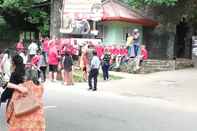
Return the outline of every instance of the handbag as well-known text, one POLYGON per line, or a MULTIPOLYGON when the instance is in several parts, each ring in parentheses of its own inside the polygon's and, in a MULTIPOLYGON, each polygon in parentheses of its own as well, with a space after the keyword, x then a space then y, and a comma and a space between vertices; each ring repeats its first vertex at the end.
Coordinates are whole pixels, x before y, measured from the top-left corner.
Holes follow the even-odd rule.
POLYGON ((14 108, 14 112, 16 117, 17 117, 29 114, 35 111, 41 107, 41 104, 39 102, 33 94, 33 93, 31 89, 32 88, 28 88, 28 94, 27 94, 23 96, 17 100, 13 102, 14 108))

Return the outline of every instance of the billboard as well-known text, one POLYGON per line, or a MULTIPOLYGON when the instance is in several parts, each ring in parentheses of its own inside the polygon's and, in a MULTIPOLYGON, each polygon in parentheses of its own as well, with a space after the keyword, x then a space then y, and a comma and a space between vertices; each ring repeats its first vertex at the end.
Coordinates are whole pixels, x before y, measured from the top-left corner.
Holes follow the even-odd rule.
POLYGON ((88 34, 90 30, 90 26, 88 20, 98 21, 102 19, 103 15, 103 9, 101 0, 63 0, 62 9, 60 10, 61 16, 61 27, 60 32, 62 33, 81 34, 88 34))

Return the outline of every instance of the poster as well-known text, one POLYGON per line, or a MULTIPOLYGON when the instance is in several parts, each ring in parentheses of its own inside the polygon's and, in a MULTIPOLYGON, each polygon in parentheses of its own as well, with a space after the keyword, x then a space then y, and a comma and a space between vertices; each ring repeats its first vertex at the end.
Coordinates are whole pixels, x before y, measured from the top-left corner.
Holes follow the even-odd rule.
POLYGON ((103 9, 101 0, 63 0, 63 6, 61 10, 60 9, 61 17, 61 27, 60 31, 61 33, 80 34, 88 34, 90 30, 90 26, 88 20, 98 21, 102 19, 103 15, 103 9))

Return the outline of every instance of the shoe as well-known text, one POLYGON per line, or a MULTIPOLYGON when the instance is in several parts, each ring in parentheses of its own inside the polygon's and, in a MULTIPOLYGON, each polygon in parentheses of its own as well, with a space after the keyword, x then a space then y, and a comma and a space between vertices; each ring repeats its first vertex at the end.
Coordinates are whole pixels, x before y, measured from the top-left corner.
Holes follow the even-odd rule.
POLYGON ((92 88, 87 89, 90 90, 92 90, 92 88))
POLYGON ((97 91, 97 89, 93 89, 93 91, 97 91))

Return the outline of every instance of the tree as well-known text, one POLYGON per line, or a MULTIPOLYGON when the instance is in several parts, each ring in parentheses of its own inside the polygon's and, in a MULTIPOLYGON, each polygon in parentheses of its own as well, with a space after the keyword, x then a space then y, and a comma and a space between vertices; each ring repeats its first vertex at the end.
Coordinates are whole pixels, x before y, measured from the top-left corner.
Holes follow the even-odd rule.
POLYGON ((38 3, 47 2, 51 0, 0 0, 0 15, 3 16, 3 17, 10 26, 19 30, 29 28, 27 29, 35 28, 35 26, 37 30, 44 34, 47 34, 49 31, 49 11, 45 10, 42 10, 38 5, 40 4, 38 3))
POLYGON ((179 1, 177 0, 121 0, 121 1, 126 3, 130 5, 131 6, 136 7, 140 7, 149 5, 153 6, 151 5, 156 5, 154 6, 158 5, 173 6, 179 1))

